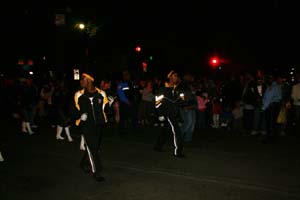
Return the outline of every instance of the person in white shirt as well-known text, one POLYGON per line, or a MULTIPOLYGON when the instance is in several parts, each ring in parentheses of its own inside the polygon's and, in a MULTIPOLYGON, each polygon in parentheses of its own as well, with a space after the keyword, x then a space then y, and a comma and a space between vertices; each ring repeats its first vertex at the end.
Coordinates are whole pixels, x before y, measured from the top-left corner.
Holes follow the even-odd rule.
POLYGON ((300 118, 300 76, 298 73, 297 78, 297 84, 295 84, 292 88, 291 99, 292 97, 294 110, 295 116, 295 121, 297 126, 299 126, 300 118))
POLYGON ((2 155, 1 150, 0 153, 0 162, 3 162, 4 160, 3 156, 2 155))

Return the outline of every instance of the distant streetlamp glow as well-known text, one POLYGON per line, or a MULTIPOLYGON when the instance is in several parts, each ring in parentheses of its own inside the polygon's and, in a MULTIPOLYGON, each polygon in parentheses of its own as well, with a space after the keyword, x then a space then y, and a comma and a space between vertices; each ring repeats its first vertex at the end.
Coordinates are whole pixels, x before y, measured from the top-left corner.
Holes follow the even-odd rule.
POLYGON ((77 23, 76 25, 75 23, 75 28, 80 30, 84 30, 86 27, 84 23, 77 23))
POLYGON ((78 25, 79 29, 83 30, 85 27, 85 25, 81 23, 78 25))

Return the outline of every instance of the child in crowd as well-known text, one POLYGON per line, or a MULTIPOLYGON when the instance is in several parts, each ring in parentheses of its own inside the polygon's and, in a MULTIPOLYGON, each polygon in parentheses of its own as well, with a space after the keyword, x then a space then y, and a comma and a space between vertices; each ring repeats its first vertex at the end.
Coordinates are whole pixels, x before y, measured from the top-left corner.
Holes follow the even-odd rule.
POLYGON ((242 128, 243 122, 243 109, 240 102, 236 102, 234 107, 232 111, 233 119, 233 124, 232 122, 233 130, 238 132, 242 131, 243 127, 242 128))
POLYGON ((212 128, 219 128, 220 124, 220 116, 222 112, 222 104, 220 100, 220 98, 215 98, 212 103, 212 118, 213 116, 212 120, 213 124, 212 122, 212 128))

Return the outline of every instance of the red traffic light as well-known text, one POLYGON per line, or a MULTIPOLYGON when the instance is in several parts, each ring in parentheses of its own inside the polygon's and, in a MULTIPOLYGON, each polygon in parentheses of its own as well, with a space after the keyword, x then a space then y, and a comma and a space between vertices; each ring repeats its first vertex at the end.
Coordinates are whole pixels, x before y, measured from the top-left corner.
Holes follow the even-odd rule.
POLYGON ((140 52, 141 51, 141 47, 139 46, 138 45, 135 49, 136 52, 140 52))
POLYGON ((215 68, 216 67, 218 67, 220 63, 220 59, 217 57, 213 57, 211 58, 210 59, 210 65, 215 68))

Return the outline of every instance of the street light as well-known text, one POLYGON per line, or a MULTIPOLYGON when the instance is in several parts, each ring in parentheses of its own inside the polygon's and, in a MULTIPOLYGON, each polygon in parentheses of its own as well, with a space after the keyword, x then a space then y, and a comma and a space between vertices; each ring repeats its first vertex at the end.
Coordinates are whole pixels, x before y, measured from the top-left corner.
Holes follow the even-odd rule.
POLYGON ((83 30, 85 27, 85 25, 81 23, 80 25, 79 23, 79 29, 83 30))
POLYGON ((138 45, 135 49, 136 52, 141 52, 141 47, 139 46, 138 45))
POLYGON ((81 23, 78 23, 74 26, 77 28, 81 30, 84 30, 85 28, 85 24, 81 23))

